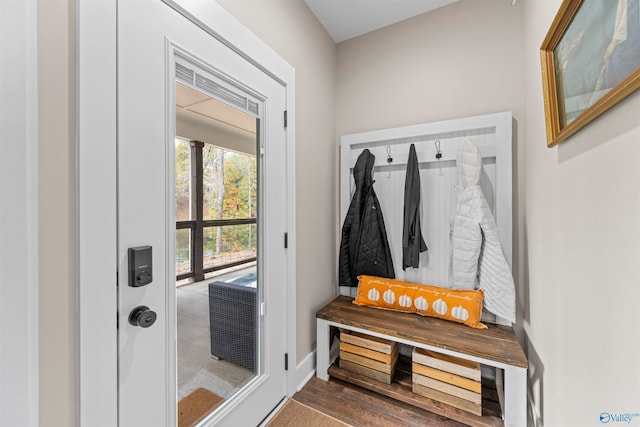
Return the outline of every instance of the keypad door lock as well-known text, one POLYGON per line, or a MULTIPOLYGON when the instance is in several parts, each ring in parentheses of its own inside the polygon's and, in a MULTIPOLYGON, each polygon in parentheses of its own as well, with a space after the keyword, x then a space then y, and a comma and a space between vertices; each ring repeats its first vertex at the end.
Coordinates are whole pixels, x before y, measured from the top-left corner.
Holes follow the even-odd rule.
POLYGON ((156 322, 157 314, 146 306, 138 306, 132 310, 129 316, 129 323, 134 326, 139 326, 143 328, 147 328, 151 326, 156 322))
POLYGON ((147 285, 152 282, 153 278, 152 265, 152 246, 141 246, 128 249, 128 274, 129 272, 128 283, 130 287, 138 287, 147 285))

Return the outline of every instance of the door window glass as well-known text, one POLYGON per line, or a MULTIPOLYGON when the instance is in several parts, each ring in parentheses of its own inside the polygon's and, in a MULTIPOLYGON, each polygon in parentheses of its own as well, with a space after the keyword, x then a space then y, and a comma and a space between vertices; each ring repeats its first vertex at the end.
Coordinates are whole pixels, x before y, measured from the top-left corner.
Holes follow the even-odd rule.
POLYGON ((256 151, 257 141, 257 118, 199 93, 195 95, 193 89, 179 83, 176 87, 176 126, 183 131, 176 145, 176 273, 178 281, 176 290, 178 397, 178 414, 184 413, 192 399, 206 398, 212 410, 233 395, 259 373, 259 320, 258 311, 259 291, 257 235, 258 183, 256 151), (235 135, 228 134, 237 128, 235 135), (245 128, 238 129, 241 122, 245 128), (191 134, 190 129, 199 130, 191 134), (197 119, 197 127, 192 124, 197 119))

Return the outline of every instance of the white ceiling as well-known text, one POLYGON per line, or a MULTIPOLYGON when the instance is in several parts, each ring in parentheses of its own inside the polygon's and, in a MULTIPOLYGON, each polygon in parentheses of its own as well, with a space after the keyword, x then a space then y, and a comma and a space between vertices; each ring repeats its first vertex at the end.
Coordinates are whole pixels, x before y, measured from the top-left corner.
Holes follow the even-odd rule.
POLYGON ((453 3, 458 0, 304 0, 314 14, 329 33, 336 43, 344 41, 393 24, 453 3))

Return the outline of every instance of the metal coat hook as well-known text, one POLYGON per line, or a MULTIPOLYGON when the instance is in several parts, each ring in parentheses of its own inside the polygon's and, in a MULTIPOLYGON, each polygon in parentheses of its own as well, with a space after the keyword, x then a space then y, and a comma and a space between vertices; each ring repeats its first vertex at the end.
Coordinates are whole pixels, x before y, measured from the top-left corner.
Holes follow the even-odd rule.
MULTIPOLYGON (((391 155, 391 148, 390 146, 386 146, 387 156, 387 162, 389 165, 393 162, 393 158, 391 155)), ((390 179, 391 175, 391 169, 389 169, 387 177, 387 179, 390 179)))
POLYGON ((443 176, 442 165, 441 167, 440 161, 442 157, 442 154, 439 140, 435 140, 434 143, 436 151, 436 153, 435 157, 438 161, 439 169, 439 176, 443 176))

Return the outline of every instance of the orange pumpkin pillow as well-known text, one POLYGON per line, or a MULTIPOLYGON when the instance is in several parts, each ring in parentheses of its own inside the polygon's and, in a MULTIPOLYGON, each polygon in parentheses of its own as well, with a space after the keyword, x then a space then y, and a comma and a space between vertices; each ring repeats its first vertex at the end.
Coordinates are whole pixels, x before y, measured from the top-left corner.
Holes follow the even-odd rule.
POLYGON ((362 275, 358 277, 359 281, 357 295, 353 303, 357 305, 375 307, 407 312, 414 312, 421 315, 434 317, 461 323, 477 329, 487 329, 485 325, 479 322, 482 312, 483 290, 456 290, 371 276, 362 275))

